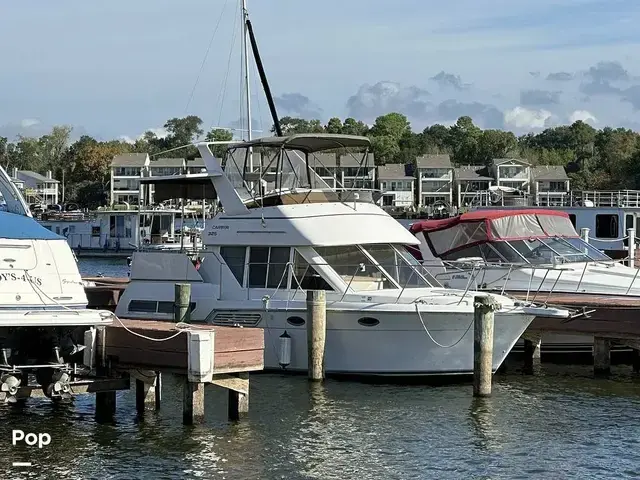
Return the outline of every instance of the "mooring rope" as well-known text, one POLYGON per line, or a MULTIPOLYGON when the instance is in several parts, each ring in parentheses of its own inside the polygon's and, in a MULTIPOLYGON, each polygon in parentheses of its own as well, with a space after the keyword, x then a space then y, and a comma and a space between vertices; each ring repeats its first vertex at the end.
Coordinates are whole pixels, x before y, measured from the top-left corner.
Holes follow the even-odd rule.
POLYGON ((427 334, 433 343, 442 348, 453 348, 462 341, 471 328, 474 322, 473 317, 467 328, 461 337, 454 343, 450 345, 443 345, 436 341, 429 331, 422 317, 421 313, 419 309, 418 302, 414 302, 415 308, 416 308, 416 312, 424 330, 427 334))

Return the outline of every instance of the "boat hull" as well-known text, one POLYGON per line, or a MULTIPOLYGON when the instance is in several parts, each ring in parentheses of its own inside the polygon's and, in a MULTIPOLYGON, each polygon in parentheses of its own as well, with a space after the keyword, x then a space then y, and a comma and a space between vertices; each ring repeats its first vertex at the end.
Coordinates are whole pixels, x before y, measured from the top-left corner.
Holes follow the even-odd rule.
MULTIPOLYGON (((329 374, 345 374, 367 376, 413 376, 464 375, 473 373, 473 326, 469 315, 444 312, 423 312, 421 321, 416 313, 398 312, 366 313, 380 322, 374 326, 363 326, 357 321, 363 318, 363 312, 328 309, 325 351, 325 371, 329 374)), ((307 371, 307 331, 305 325, 295 326, 288 322, 293 316, 306 321, 306 311, 286 311, 254 312, 263 314, 262 319, 256 326, 265 329, 265 368, 302 372, 307 371), (280 337, 286 331, 291 339, 290 362, 286 367, 281 366, 280 337)), ((493 357, 492 368, 496 371, 530 323, 533 317, 519 313, 505 313, 497 312, 495 316, 493 357)))

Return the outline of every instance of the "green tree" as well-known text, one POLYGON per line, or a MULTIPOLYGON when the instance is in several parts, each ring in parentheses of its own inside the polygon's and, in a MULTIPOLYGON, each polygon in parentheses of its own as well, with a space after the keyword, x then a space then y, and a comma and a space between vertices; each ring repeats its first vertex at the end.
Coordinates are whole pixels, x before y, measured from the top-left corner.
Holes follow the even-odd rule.
POLYGON ((325 127, 326 134, 327 133, 334 134, 339 134, 343 133, 343 126, 342 122, 340 118, 334 117, 330 119, 325 127))
MULTIPOLYGON (((229 130, 217 128, 214 128, 207 133, 205 140, 208 142, 218 142, 223 141, 227 142, 233 140, 233 133, 229 130)), ((227 149, 226 145, 213 145, 210 149, 215 156, 219 158, 223 157, 227 149)))
POLYGON ((359 136, 365 136, 368 132, 369 128, 366 124, 361 121, 357 121, 350 117, 344 120, 342 128, 342 134, 359 136))

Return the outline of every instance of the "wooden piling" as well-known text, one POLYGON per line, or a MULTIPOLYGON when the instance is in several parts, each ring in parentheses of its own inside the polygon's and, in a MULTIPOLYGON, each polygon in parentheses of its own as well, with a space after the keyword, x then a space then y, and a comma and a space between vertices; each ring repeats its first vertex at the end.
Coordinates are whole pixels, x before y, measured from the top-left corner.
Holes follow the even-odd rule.
POLYGON ((191 283, 176 283, 175 286, 174 311, 174 318, 177 323, 182 322, 189 323, 190 319, 191 288, 191 283))
POLYGON ((532 375, 538 372, 541 366, 541 335, 537 334, 527 334, 524 338, 524 373, 528 375, 532 375))
POLYGON ((204 423, 205 410, 204 403, 204 383, 199 383, 189 382, 187 376, 183 376, 183 425, 189 425, 204 423))
POLYGON ((155 391, 155 408, 156 410, 160 410, 161 405, 162 389, 162 373, 158 371, 156 371, 156 380, 154 389, 155 391))
POLYGON ((474 299, 474 358, 473 381, 473 395, 478 397, 491 395, 492 384, 493 362, 494 320, 494 310, 498 308, 498 304, 490 294, 485 296, 476 296, 474 299))
POLYGON ((237 390, 228 389, 228 418, 231 420, 238 420, 249 412, 249 373, 238 374, 241 383, 246 385, 246 392, 241 392, 237 390))
POLYGON ((324 366, 324 360, 326 336, 326 292, 323 290, 309 290, 307 293, 307 329, 308 351, 308 376, 311 381, 322 381, 325 375, 324 366))
POLYGON ((159 400, 157 399, 159 378, 157 372, 144 372, 143 375, 132 374, 136 377, 135 387, 136 399, 136 410, 139 415, 143 415, 145 410, 157 410, 159 407, 159 400))
POLYGON ((594 337, 593 346, 594 368, 594 375, 605 375, 610 373, 610 345, 611 343, 609 339, 600 337, 594 337))
MULTIPOLYGON (((95 403, 95 417, 97 422, 110 421, 115 414, 116 408, 116 391, 96 392, 95 403)), ((96 331, 96 375, 99 377, 108 377, 110 373, 108 359, 106 353, 106 327, 98 327, 96 331)))

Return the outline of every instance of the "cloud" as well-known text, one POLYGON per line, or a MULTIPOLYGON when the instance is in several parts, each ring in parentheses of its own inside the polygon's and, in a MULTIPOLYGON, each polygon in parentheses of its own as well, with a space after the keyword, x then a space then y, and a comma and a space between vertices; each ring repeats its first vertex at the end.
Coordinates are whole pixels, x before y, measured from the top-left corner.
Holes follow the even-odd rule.
POLYGON ((503 115, 495 106, 477 102, 463 103, 453 99, 449 99, 439 104, 433 113, 439 122, 455 122, 460 116, 469 116, 482 128, 487 128, 498 129, 504 127, 503 115))
POLYGON ((169 133, 165 128, 161 127, 155 128, 148 128, 142 133, 138 135, 134 138, 128 135, 121 135, 117 138, 124 142, 132 144, 139 140, 143 139, 146 133, 149 132, 153 133, 157 138, 166 138, 169 133))
POLYGON ((274 99, 277 106, 288 114, 297 117, 308 119, 315 119, 322 116, 322 109, 311 101, 308 97, 299 93, 285 93, 274 99))
POLYGON ((439 73, 429 79, 438 84, 441 88, 452 88, 459 91, 464 89, 468 87, 468 84, 463 84, 460 76, 442 71, 439 72, 439 73))
POLYGON ((574 77, 572 73, 566 72, 555 72, 553 73, 549 73, 546 78, 546 80, 551 81, 559 81, 564 82, 572 80, 574 77))
POLYGON ((640 110, 640 85, 634 85, 621 92, 623 94, 622 101, 626 102, 632 105, 633 109, 636 111, 640 110))
POLYGON ((539 78, 540 76, 540 71, 530 71, 529 74, 534 78, 539 78))
POLYGON ((547 110, 543 109, 536 110, 532 109, 528 109, 521 106, 518 106, 504 112, 504 122, 506 126, 517 129, 539 129, 547 127, 553 118, 553 114, 547 110))
POLYGON ((591 67, 583 74, 586 79, 580 86, 580 91, 588 95, 596 95, 617 94, 621 93, 621 89, 613 85, 614 82, 625 82, 630 80, 630 76, 620 63, 615 61, 602 61, 591 67))
POLYGON ((425 119, 427 115, 427 109, 431 104, 427 99, 430 95, 428 91, 415 86, 404 87, 398 83, 387 81, 381 81, 373 85, 365 84, 360 86, 356 94, 350 97, 346 104, 349 116, 370 123, 377 117, 392 112, 401 112, 411 119, 425 119))
POLYGON ((34 119, 24 119, 20 122, 20 126, 24 128, 28 128, 39 124, 41 123, 40 120, 34 119))
POLYGON ((560 101, 560 93, 562 92, 557 91, 535 90, 523 90, 520 94, 520 104, 527 106, 536 106, 558 104, 560 101))
POLYGON ((590 112, 586 110, 576 110, 569 115, 569 123, 573 123, 577 121, 582 121, 586 123, 592 124, 596 124, 598 121, 596 117, 590 112))

